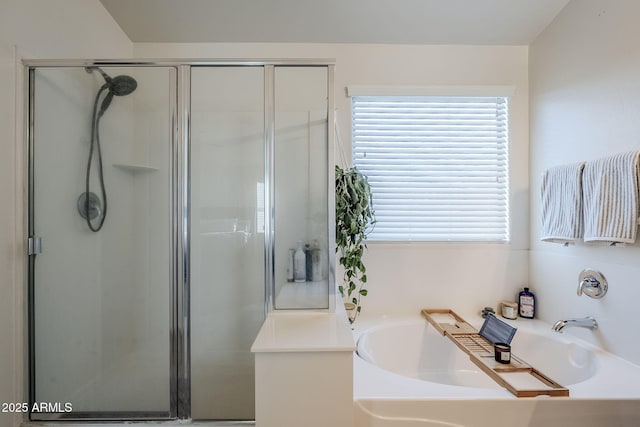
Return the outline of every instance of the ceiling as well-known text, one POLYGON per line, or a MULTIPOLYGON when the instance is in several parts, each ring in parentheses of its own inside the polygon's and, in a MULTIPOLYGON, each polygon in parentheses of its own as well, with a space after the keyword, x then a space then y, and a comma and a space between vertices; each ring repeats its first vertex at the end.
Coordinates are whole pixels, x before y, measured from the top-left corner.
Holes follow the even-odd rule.
POLYGON ((453 44, 490 45, 529 45, 565 6, 569 0, 99 0, 133 42, 265 42, 312 43, 453 44))

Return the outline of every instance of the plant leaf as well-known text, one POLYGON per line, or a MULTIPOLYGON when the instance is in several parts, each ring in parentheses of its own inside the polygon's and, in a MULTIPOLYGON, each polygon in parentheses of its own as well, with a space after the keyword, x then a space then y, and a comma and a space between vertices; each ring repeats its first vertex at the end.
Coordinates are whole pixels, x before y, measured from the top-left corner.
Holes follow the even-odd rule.
POLYGON ((357 307, 349 320, 352 324, 361 309, 359 302, 360 298, 368 295, 368 291, 363 287, 367 282, 366 268, 362 259, 367 248, 366 243, 367 234, 375 222, 375 216, 372 206, 372 198, 371 189, 366 176, 362 174, 354 167, 345 170, 336 164, 335 169, 335 211, 336 233, 336 251, 339 255, 338 259, 340 264, 344 269, 343 279, 345 284, 338 287, 344 297, 345 291, 348 298, 357 291, 357 298, 353 296, 352 301, 357 307))

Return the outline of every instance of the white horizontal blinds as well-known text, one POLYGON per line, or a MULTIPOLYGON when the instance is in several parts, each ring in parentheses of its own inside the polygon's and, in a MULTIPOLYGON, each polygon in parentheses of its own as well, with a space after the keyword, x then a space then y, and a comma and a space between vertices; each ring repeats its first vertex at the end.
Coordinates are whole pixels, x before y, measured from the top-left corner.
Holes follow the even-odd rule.
POLYGON ((372 189, 374 208, 377 222, 368 239, 382 241, 508 241, 508 103, 505 97, 429 97, 357 96, 352 98, 353 150, 354 165, 367 176, 372 189))

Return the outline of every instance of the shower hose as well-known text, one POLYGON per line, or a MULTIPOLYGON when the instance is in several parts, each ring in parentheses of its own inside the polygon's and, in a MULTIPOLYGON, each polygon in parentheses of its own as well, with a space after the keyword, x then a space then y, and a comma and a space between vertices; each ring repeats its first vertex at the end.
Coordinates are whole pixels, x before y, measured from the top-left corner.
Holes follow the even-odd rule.
POLYGON ((85 216, 86 222, 91 231, 96 232, 102 228, 107 214, 107 197, 104 179, 99 127, 101 118, 104 113, 103 108, 98 113, 98 105, 101 95, 109 88, 106 84, 98 91, 94 102, 92 116, 91 137, 89 154, 86 172, 85 187, 85 216), (96 152, 98 172, 98 180, 100 188, 103 207, 100 214, 98 223, 95 227, 91 222, 90 209, 90 181, 94 152, 96 152))

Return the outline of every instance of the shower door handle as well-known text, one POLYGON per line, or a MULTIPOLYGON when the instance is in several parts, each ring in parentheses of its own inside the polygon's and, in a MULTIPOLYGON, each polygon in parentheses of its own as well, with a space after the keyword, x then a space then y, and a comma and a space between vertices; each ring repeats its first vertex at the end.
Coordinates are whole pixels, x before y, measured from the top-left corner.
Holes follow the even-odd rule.
POLYGON ((33 236, 28 238, 28 256, 35 255, 42 253, 42 241, 41 237, 33 236))

